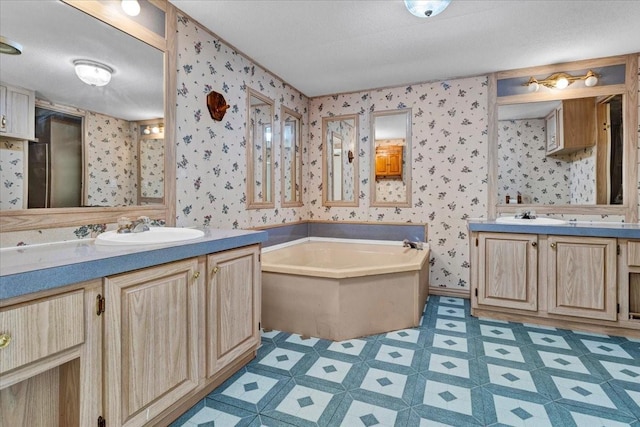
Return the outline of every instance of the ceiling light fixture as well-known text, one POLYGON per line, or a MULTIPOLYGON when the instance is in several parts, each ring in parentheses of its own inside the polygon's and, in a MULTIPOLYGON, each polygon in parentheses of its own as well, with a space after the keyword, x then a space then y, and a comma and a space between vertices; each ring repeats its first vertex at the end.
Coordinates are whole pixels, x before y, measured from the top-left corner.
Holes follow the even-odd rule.
POLYGON ((81 81, 89 85, 96 86, 105 86, 110 82, 113 69, 106 65, 101 63, 89 60, 76 60, 73 62, 76 74, 81 81))
POLYGON ((583 80, 586 87, 592 87, 596 85, 600 76, 591 70, 589 70, 585 75, 579 76, 575 76, 562 72, 553 74, 545 79, 541 80, 531 77, 528 82, 523 84, 523 86, 527 86, 530 92, 535 92, 539 90, 540 85, 542 85, 554 89, 564 89, 576 81, 583 80))
POLYGON ((121 7, 122 9, 127 15, 132 16, 138 16, 141 10, 140 5, 137 0, 122 0, 121 3, 121 7))
POLYGON ((405 5, 408 11, 415 16, 422 18, 428 17, 432 17, 437 15, 446 9, 446 7, 450 4, 451 0, 404 0, 405 5))
POLYGON ((21 55, 23 49, 21 45, 15 42, 4 37, 0 36, 0 53, 4 54, 17 55, 21 55))

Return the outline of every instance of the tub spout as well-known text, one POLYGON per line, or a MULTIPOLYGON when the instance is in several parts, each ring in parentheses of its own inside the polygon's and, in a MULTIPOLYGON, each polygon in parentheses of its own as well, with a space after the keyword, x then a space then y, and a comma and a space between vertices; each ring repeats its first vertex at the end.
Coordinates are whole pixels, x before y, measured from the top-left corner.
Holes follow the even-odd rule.
POLYGON ((413 242, 408 240, 409 239, 405 239, 404 241, 403 239, 403 247, 408 247, 413 249, 422 250, 423 248, 423 242, 417 241, 413 242))

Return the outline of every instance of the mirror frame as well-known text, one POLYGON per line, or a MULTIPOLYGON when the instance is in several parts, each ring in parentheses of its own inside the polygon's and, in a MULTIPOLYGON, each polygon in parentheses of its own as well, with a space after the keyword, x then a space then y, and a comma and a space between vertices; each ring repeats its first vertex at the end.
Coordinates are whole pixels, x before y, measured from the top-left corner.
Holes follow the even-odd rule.
POLYGON ((370 207, 412 207, 412 108, 403 108, 403 109, 379 111, 372 112, 370 116, 371 127, 370 134, 372 142, 371 148, 370 169, 370 207), (376 193, 375 164, 376 155, 375 136, 375 122, 377 117, 379 117, 404 114, 406 116, 405 131, 405 147, 403 155, 403 176, 406 189, 405 200, 401 201, 386 202, 376 200, 376 193))
POLYGON ((276 160, 275 151, 276 144, 275 125, 275 105, 274 101, 251 88, 247 86, 247 107, 246 111, 247 117, 246 123, 247 173, 246 184, 247 182, 247 209, 275 208, 275 158, 276 160), (270 197, 270 201, 257 201, 253 199, 255 197, 253 184, 255 180, 255 172, 253 167, 254 153, 254 145, 251 139, 251 124, 249 119, 251 107, 251 98, 252 96, 257 98, 266 104, 269 104, 271 108, 272 138, 272 143, 271 164, 268 172, 271 180, 270 197))
POLYGON ((355 207, 359 206, 359 153, 360 149, 359 144, 359 118, 358 114, 353 114, 349 115, 345 115, 325 117, 322 118, 322 206, 348 207, 355 207), (328 121, 341 121, 344 120, 354 120, 355 136, 353 164, 354 172, 354 201, 337 200, 328 200, 328 190, 327 149, 328 145, 327 136, 328 121))
POLYGON ((77 9, 162 51, 164 55, 164 80, 165 166, 164 203, 157 205, 144 205, 120 207, 82 208, 53 208, 13 210, 0 212, 0 232, 10 232, 65 227, 81 226, 91 224, 104 224, 117 223, 118 218, 125 216, 147 216, 155 220, 163 220, 169 226, 175 225, 176 212, 175 199, 175 114, 177 74, 176 65, 176 45, 177 13, 176 8, 165 0, 149 0, 157 7, 165 12, 165 38, 121 15, 116 15, 99 1, 75 0, 61 0, 66 4, 77 9))
POLYGON ((281 106, 280 119, 281 124, 280 139, 280 157, 281 179, 281 207, 298 207, 303 206, 302 195, 302 140, 301 136, 302 128, 302 115, 284 106, 281 106), (285 134, 285 116, 288 115, 296 118, 298 123, 296 137, 294 142, 295 148, 299 151, 299 156, 295 155, 298 151, 294 151, 294 161, 295 179, 300 180, 297 191, 295 193, 298 200, 286 201, 285 177, 286 171, 289 165, 285 164, 284 136, 285 134))
POLYGON ((488 220, 494 220, 499 214, 514 213, 519 209, 533 209, 540 214, 621 215, 627 223, 636 223, 638 219, 638 197, 637 182, 638 164, 637 160, 638 142, 638 53, 627 55, 506 71, 490 74, 488 80, 488 198, 488 220), (623 205, 558 205, 524 204, 510 205, 502 204, 497 200, 498 186, 498 106, 503 105, 610 95, 623 94, 623 159, 623 205), (625 84, 619 84, 529 93, 501 97, 497 97, 497 82, 501 79, 522 77, 527 79, 531 76, 608 66, 619 64, 625 64, 625 84))

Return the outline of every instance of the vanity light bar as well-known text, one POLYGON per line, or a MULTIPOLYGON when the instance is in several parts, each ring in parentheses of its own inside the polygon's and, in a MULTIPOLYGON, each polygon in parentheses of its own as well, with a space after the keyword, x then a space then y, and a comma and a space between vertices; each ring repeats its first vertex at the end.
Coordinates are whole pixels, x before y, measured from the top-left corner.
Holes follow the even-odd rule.
POLYGON ((540 85, 543 85, 549 88, 556 89, 564 89, 574 82, 580 80, 584 80, 585 86, 592 87, 596 85, 600 76, 591 70, 589 70, 585 75, 579 76, 573 76, 563 72, 555 73, 542 80, 538 80, 534 77, 531 77, 528 82, 523 84, 523 86, 527 86, 530 92, 535 92, 539 90, 540 85))

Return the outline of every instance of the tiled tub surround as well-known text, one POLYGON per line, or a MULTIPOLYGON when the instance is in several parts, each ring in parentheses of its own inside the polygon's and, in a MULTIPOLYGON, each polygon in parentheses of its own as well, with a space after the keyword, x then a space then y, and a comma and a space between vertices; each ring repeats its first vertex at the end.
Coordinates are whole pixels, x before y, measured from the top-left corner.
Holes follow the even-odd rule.
POLYGON ((640 338, 640 224, 584 222, 571 222, 559 225, 531 225, 507 224, 484 220, 469 221, 470 245, 472 315, 504 320, 523 321, 640 338))
POLYGON ((263 242, 267 237, 266 232, 238 230, 223 230, 204 228, 205 236, 197 239, 171 244, 128 246, 98 246, 93 243, 93 239, 10 248, 0 250, 0 300, 63 286, 75 283, 179 260, 263 242))
POLYGON ((333 340, 341 340, 417 326, 428 294, 429 278, 429 248, 426 243, 421 250, 403 247, 401 242, 395 242, 313 238, 268 248, 262 254, 262 326, 267 329, 274 329, 333 340))
POLYGON ((504 425, 541 427, 640 426, 640 341, 518 322, 506 322, 470 316, 469 300, 431 295, 419 327, 340 342, 334 342, 275 331, 262 334, 262 345, 257 358, 181 416, 171 427, 220 426, 408 426, 493 426, 504 425))

